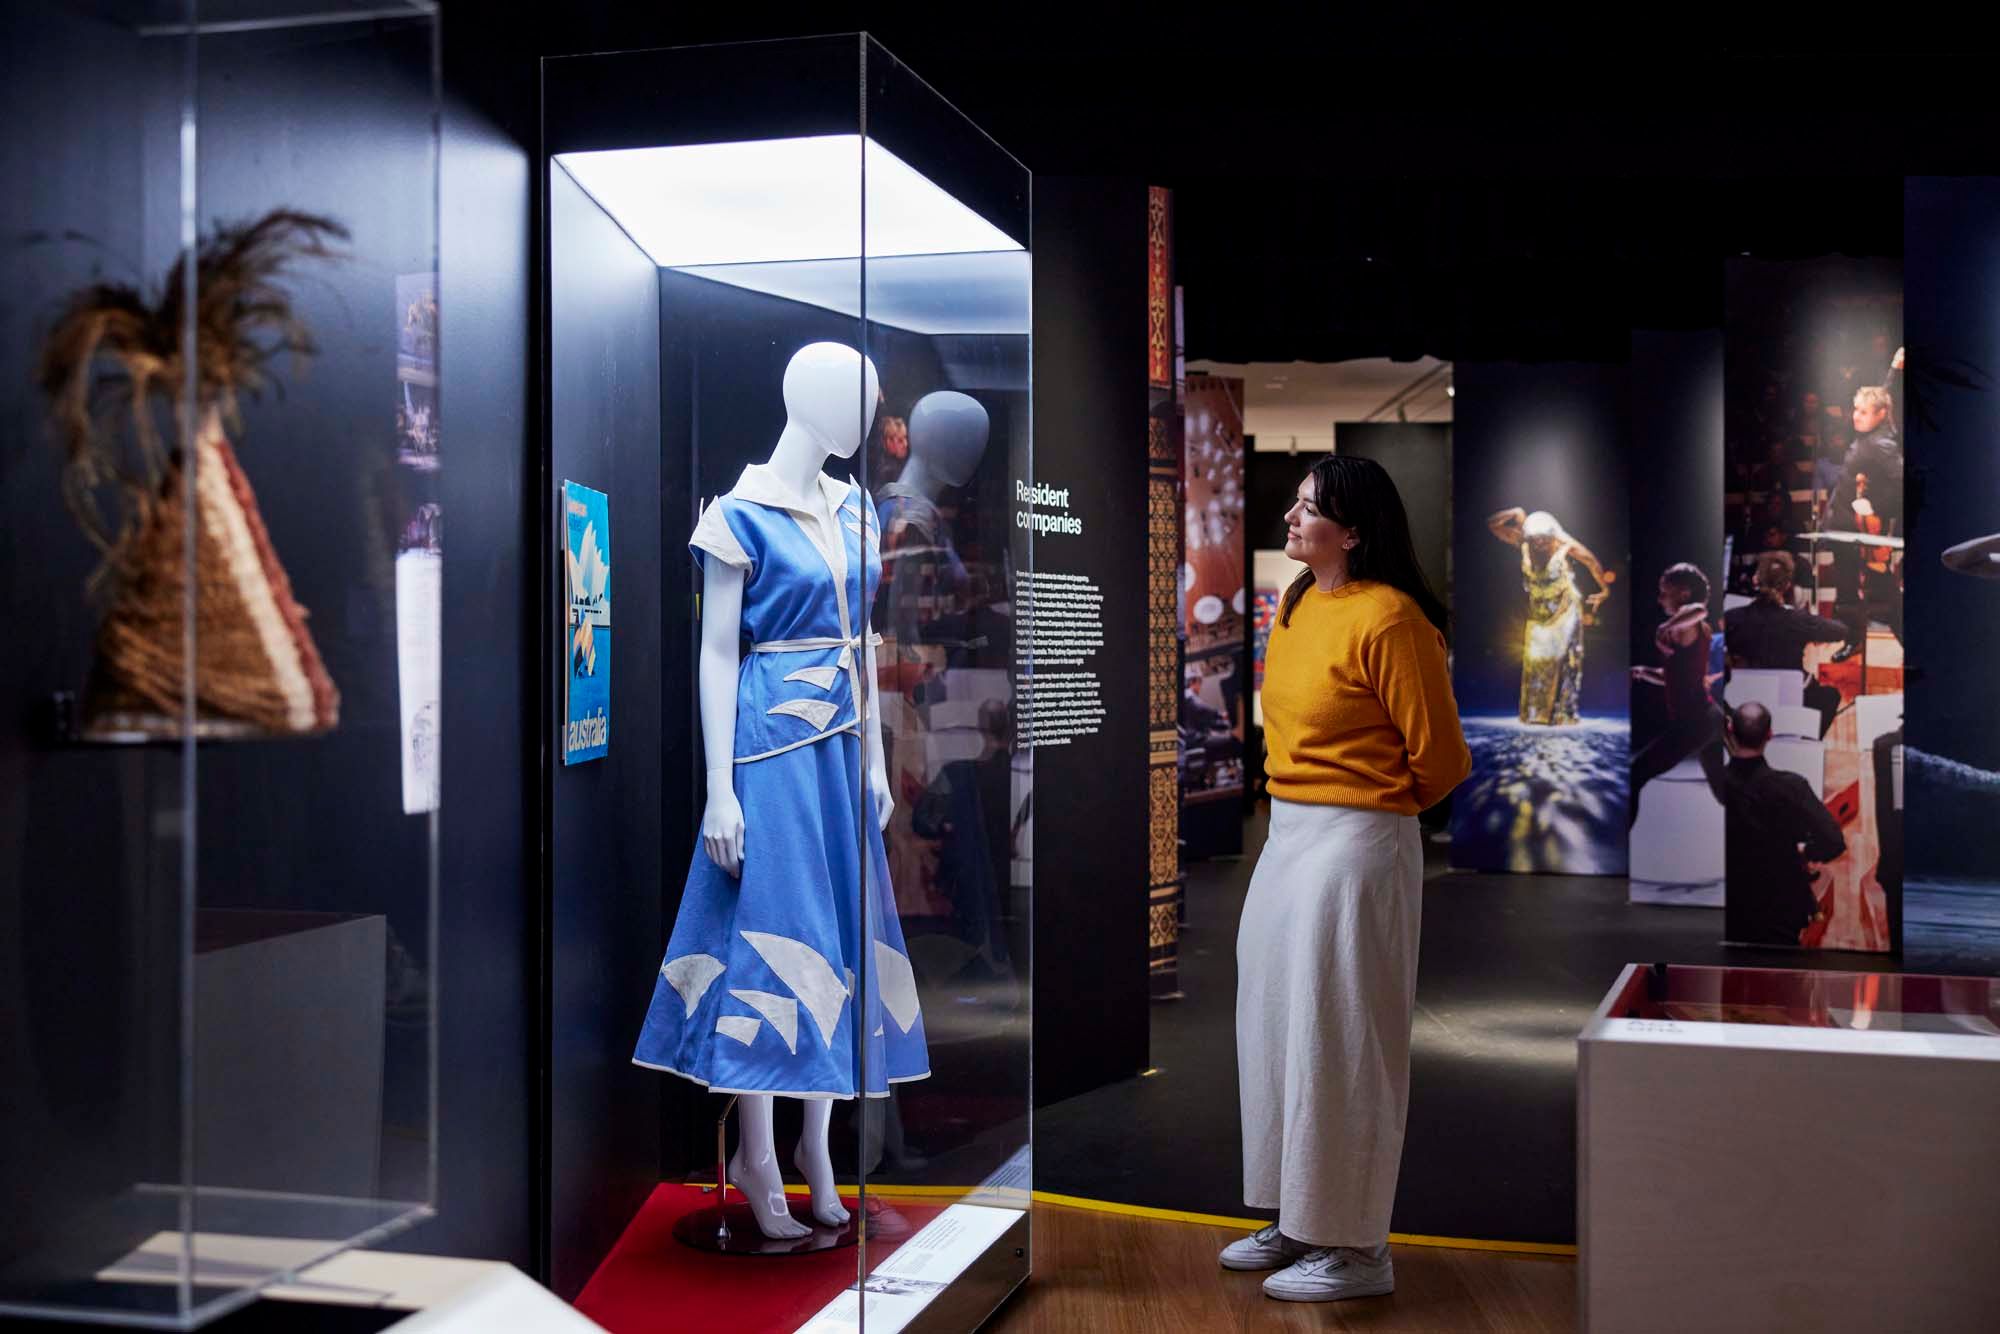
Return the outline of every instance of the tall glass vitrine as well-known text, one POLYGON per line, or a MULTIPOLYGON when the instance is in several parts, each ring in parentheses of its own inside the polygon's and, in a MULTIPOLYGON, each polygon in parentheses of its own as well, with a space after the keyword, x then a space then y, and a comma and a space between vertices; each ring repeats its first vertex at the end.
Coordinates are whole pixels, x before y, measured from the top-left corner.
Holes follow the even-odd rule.
POLYGON ((437 18, 434 5, 114 0, 10 6, 0 20, 7 195, 0 203, 0 409, 5 422, 0 593, 17 634, 0 670, 0 1172, 0 1313, 191 1329, 345 1247, 381 1240, 429 1215, 435 1198, 435 1039, 440 589, 437 255, 437 18))
POLYGON ((552 1125, 557 1287, 581 1285, 584 1313, 609 1311, 649 1280, 660 1301, 732 1316, 743 1329, 971 1329, 1027 1275, 1032 755, 1021 742, 1016 692, 1032 668, 1021 627, 1032 568, 1029 172, 866 35, 551 59, 544 64, 551 530, 568 543, 582 531, 576 514, 606 498, 614 535, 618 613, 595 623, 584 549, 569 543, 553 585, 558 745, 587 747, 605 624, 620 647, 610 670, 610 748, 657 736, 657 771, 556 765, 556 1035, 596 1033, 628 1070, 559 1049, 552 1125), (606 1191, 566 1186, 566 1173, 604 1174, 614 1121, 649 1087, 664 1098, 662 1176, 618 1241, 575 1217, 604 1206, 606 1191), (563 871, 571 851, 591 866, 605 805, 630 800, 611 775, 658 787, 658 884, 601 884, 563 871), (760 1179, 745 1160, 768 1133, 799 1231, 737 1208, 731 1246, 692 1236, 760 1179), (616 942, 605 902, 649 890, 659 895, 658 940, 616 942), (811 1153, 792 1147, 827 1122, 833 1190, 812 1194, 811 1153), (722 781, 741 812, 741 856, 712 842, 722 781), (750 1179, 717 1191, 718 1123, 731 1173, 750 1179), (618 977, 599 989, 580 970, 615 957, 618 977), (623 694, 628 671, 658 696, 623 694))

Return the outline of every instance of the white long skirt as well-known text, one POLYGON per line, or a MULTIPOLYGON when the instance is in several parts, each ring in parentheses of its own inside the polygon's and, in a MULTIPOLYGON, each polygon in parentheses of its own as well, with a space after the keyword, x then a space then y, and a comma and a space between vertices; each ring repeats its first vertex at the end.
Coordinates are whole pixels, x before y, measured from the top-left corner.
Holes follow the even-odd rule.
POLYGON ((1268 840, 1255 869, 1239 927, 1237 1031, 1246 1205, 1277 1210, 1283 1235, 1318 1246, 1370 1247, 1387 1240, 1402 1151, 1408 1101, 1410 1045, 1421 914, 1422 847, 1415 817, 1344 807, 1273 800, 1268 840))

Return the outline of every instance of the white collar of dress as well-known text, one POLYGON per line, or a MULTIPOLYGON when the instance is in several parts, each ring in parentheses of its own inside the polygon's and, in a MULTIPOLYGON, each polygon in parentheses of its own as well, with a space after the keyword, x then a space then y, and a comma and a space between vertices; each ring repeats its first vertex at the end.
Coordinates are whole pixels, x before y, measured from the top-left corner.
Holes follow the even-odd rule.
MULTIPOLYGON (((751 464, 745 468, 732 492, 734 498, 816 518, 822 511, 810 505, 787 485, 768 464, 751 464)), ((822 472, 817 475, 817 481, 827 512, 837 513, 845 504, 850 492, 857 485, 852 477, 843 482, 822 472)))

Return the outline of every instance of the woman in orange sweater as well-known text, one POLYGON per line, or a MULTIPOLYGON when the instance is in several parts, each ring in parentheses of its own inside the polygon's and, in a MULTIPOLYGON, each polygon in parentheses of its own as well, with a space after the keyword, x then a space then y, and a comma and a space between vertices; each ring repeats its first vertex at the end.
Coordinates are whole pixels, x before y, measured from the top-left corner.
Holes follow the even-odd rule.
POLYGON ((1416 813, 1448 795, 1471 768, 1447 670, 1443 609, 1418 567, 1403 503, 1385 469, 1369 459, 1330 455, 1314 466, 1287 517, 1286 554, 1309 567, 1286 592, 1268 643, 1263 693, 1271 819, 1239 927, 1237 1025, 1246 1204, 1278 1211, 1279 1221, 1225 1248, 1220 1259, 1227 1269, 1281 1269, 1264 1281, 1267 1296, 1316 1302, 1386 1293, 1395 1285, 1386 1242, 1404 1135, 1421 900, 1422 853, 1416 813))

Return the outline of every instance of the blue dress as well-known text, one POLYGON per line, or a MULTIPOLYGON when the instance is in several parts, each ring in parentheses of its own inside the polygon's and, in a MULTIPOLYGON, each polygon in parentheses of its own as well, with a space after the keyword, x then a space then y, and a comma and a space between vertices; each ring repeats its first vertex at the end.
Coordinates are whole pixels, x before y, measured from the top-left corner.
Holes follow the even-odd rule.
POLYGON ((742 624, 751 646, 740 663, 733 778, 746 825, 741 880, 718 868, 697 841, 678 916, 633 1059, 723 1092, 815 1097, 886 1096, 890 1084, 926 1077, 928 1058, 916 984, 894 903, 876 808, 865 781, 857 688, 866 669, 869 605, 880 582, 879 526, 872 501, 856 483, 819 476, 824 508, 799 500, 766 466, 752 465, 732 491, 707 507, 689 543, 697 561, 718 560, 745 572, 742 624), (834 512, 837 531, 824 530, 827 511, 834 512))

